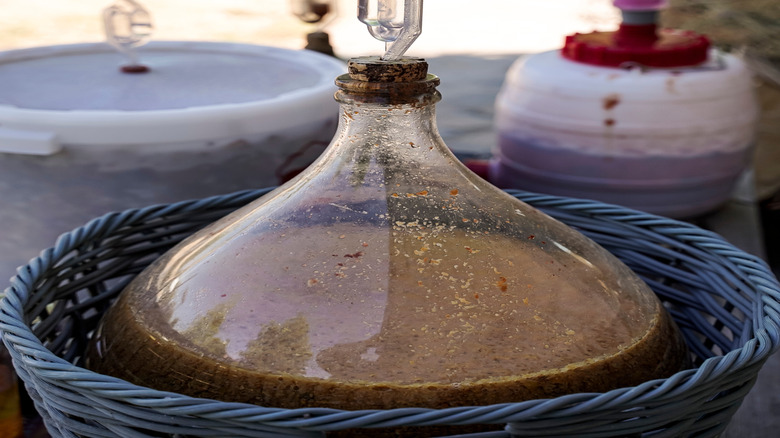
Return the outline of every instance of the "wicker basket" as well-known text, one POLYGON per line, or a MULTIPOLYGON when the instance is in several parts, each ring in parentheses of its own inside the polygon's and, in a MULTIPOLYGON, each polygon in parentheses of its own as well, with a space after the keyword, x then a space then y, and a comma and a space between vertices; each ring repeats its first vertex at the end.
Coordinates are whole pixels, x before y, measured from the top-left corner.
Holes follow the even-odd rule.
POLYGON ((688 224, 601 203, 517 192, 509 193, 584 232, 612 252, 643 277, 668 306, 695 356, 696 368, 631 388, 623 388, 602 394, 575 394, 552 399, 476 407, 462 407, 437 410, 417 408, 364 411, 346 411, 312 408, 290 410, 208 400, 151 390, 78 367, 91 331, 116 294, 154 258, 197 229, 266 193, 266 189, 108 214, 69 233, 19 271, 0 306, 0 327, 17 369, 53 437, 283 437, 287 436, 322 437, 325 432, 356 428, 485 423, 507 424, 505 430, 474 435, 488 437, 529 436, 559 436, 598 437, 635 435, 713 437, 721 433, 755 381, 758 371, 780 342, 780 286, 763 261, 731 246, 717 235, 688 224))

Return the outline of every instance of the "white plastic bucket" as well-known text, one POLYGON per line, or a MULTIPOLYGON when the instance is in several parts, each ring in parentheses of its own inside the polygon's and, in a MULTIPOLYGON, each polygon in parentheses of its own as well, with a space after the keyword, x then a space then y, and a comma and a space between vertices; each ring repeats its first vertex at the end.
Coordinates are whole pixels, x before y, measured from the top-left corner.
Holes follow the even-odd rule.
POLYGON ((594 66, 564 59, 557 50, 520 58, 509 70, 497 99, 495 124, 499 139, 489 170, 489 178, 499 186, 572 197, 595 199, 666 216, 682 218, 704 214, 723 204, 730 196, 738 179, 749 164, 758 112, 753 79, 746 65, 738 57, 713 51, 707 64, 693 68, 663 69, 624 69, 594 66))
POLYGON ((9 277, 17 267, 54 242, 58 235, 106 212, 278 184, 314 160, 332 139, 337 125, 338 107, 333 98, 335 77, 347 71, 344 62, 315 52, 242 44, 203 42, 154 42, 140 49, 140 61, 151 68, 144 74, 120 74, 122 59, 108 44, 82 44, 31 48, 0 53, 0 219, 0 269, 9 277))

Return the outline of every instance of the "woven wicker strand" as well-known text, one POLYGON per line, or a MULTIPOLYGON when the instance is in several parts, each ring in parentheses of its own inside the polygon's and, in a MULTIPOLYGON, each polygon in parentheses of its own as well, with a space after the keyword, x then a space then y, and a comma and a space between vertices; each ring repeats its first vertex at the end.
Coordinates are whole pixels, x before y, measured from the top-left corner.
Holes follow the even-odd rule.
POLYGON ((762 364, 780 347, 780 286, 763 261, 734 247, 715 234, 692 225, 603 203, 512 191, 507 192, 583 232, 621 259, 649 284, 666 305, 682 330, 695 359, 696 367, 662 379, 601 394, 574 394, 553 399, 483 406, 440 409, 409 408, 386 410, 348 411, 321 408, 281 409, 195 398, 143 388, 109 376, 97 374, 78 366, 89 336, 102 313, 129 280, 163 252, 199 228, 272 190, 262 189, 107 214, 61 236, 53 246, 19 269, 0 305, 0 330, 19 374, 53 437, 323 437, 327 432, 356 428, 502 423, 506 430, 469 435, 482 438, 529 437, 605 437, 635 435, 659 437, 695 436, 712 437, 720 435, 754 383, 762 364))

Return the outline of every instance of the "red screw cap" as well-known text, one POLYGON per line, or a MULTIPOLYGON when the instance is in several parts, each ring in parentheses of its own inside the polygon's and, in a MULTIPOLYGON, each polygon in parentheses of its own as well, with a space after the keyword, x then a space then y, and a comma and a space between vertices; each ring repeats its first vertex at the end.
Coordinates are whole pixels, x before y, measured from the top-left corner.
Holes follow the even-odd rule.
POLYGON ((689 31, 670 29, 657 29, 656 24, 638 25, 622 24, 616 32, 594 32, 586 34, 577 33, 566 37, 562 53, 564 57, 573 61, 600 66, 619 67, 629 62, 649 67, 668 68, 699 65, 707 60, 710 41, 706 36, 689 31))

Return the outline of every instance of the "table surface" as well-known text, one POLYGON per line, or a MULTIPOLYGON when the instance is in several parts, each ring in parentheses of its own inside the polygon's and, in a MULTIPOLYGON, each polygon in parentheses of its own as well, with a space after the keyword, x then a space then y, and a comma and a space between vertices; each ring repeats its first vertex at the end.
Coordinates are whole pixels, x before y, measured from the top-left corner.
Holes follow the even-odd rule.
MULTIPOLYGON (((495 133, 493 129, 493 105, 507 68, 522 55, 487 57, 451 55, 428 59, 431 73, 438 75, 441 79, 440 90, 444 98, 437 106, 437 125, 446 144, 458 154, 488 156, 495 141, 495 133)), ((776 437, 780 428, 780 355, 774 354, 759 373, 758 381, 734 416, 723 437, 728 438, 761 438, 776 437)), ((740 249, 763 258, 765 254, 758 206, 752 198, 751 181, 748 173, 729 202, 716 212, 692 221, 697 226, 715 232, 740 249)))

